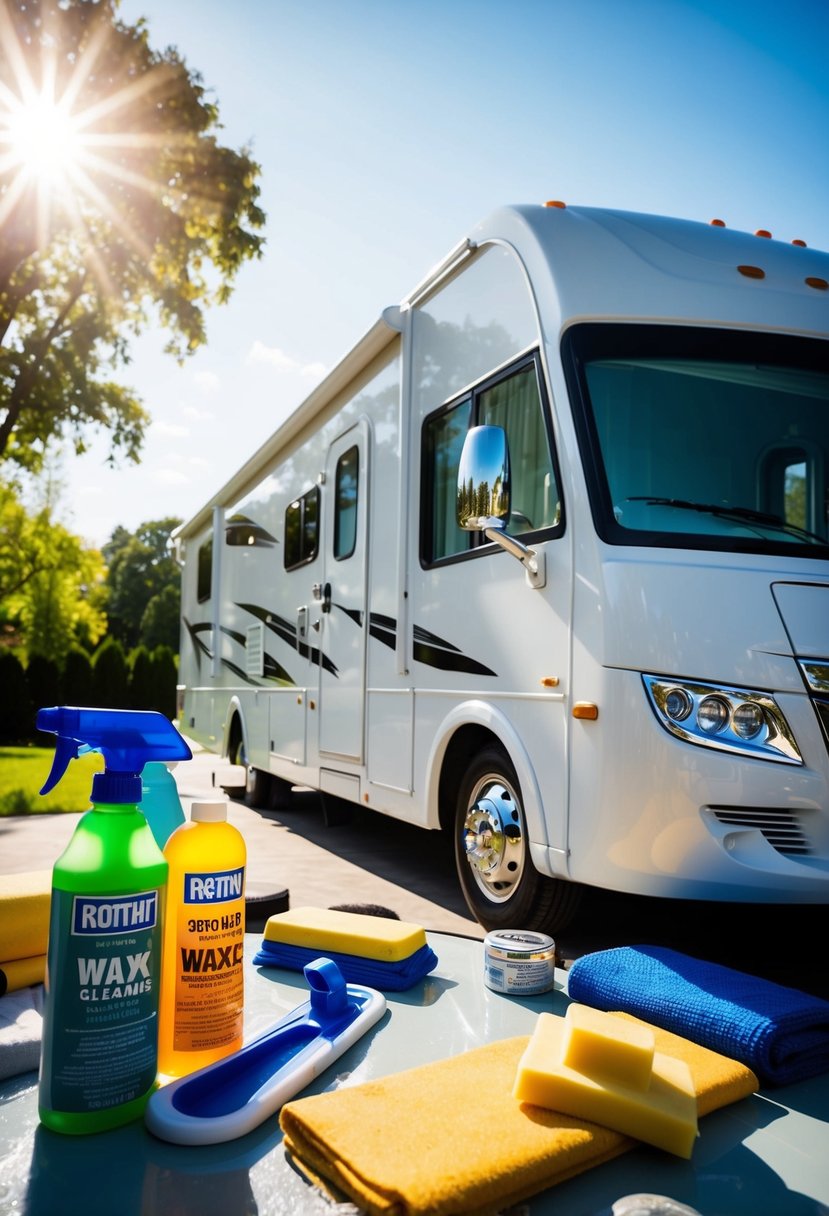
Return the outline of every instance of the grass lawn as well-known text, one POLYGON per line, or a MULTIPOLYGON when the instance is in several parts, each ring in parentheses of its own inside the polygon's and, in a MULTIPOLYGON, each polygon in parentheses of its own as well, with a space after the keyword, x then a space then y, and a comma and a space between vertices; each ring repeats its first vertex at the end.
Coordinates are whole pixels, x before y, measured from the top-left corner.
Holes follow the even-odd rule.
POLYGON ((97 753, 84 755, 72 761, 58 786, 47 795, 41 796, 39 791, 49 775, 54 755, 54 749, 34 747, 0 747, 0 816, 48 812, 76 812, 88 809, 93 774, 103 768, 103 757, 97 753))

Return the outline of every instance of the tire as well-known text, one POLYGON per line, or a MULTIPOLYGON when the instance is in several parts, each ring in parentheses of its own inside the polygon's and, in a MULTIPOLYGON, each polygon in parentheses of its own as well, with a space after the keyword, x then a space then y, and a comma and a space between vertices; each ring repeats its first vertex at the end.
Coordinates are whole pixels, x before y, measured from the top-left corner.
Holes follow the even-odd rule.
POLYGON ((464 898, 471 912, 485 929, 531 929, 552 934, 564 928, 575 914, 582 893, 578 885, 540 875, 532 864, 519 782, 509 758, 500 746, 493 744, 484 748, 469 764, 459 784, 455 815, 454 836, 456 866, 464 898))
POLYGON ((271 793, 271 778, 269 774, 248 764, 244 741, 239 739, 232 750, 232 763, 245 767, 246 773, 244 796, 244 803, 253 808, 268 809, 271 793))

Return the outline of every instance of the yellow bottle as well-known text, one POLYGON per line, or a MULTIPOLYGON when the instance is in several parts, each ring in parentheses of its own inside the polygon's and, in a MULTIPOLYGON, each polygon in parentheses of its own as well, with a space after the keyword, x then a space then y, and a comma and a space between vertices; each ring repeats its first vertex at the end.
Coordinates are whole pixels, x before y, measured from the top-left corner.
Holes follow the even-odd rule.
POLYGON ((243 955, 245 924, 244 894, 246 853, 244 837, 227 820, 227 804, 220 801, 193 801, 189 820, 171 834, 163 852, 169 866, 160 999, 158 1069, 163 1079, 186 1075, 241 1048, 243 1040, 243 955))

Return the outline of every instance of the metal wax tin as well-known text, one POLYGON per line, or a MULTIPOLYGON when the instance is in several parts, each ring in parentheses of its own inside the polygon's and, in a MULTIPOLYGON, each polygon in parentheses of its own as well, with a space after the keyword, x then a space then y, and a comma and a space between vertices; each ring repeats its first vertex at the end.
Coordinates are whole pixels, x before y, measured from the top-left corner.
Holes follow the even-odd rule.
POLYGON ((555 947, 554 938, 540 932, 525 930, 501 930, 488 933, 484 940, 484 980, 489 988, 497 992, 526 996, 546 992, 554 987, 555 947))

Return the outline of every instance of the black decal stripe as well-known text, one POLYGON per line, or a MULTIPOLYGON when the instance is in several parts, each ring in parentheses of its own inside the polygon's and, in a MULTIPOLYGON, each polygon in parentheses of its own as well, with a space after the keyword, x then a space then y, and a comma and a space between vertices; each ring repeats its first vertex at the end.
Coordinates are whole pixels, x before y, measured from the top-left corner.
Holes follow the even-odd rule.
POLYGON ((332 661, 317 648, 312 648, 303 643, 298 644, 296 628, 284 619, 276 616, 266 609, 256 605, 241 603, 237 603, 237 607, 248 612, 260 620, 272 631, 301 655, 313 663, 322 667, 332 675, 338 676, 338 670, 332 661))
POLYGON ((413 635, 415 643, 420 643, 426 646, 435 646, 443 650, 448 650, 461 653, 459 648, 446 640, 426 630, 419 626, 415 625, 413 629, 413 635))
POLYGON ((279 662, 266 652, 264 656, 264 674, 267 679, 276 680, 285 685, 296 687, 296 682, 287 671, 279 662))
POLYGON ((473 659, 460 653, 453 648, 451 652, 447 650, 430 646, 416 640, 413 646, 413 656, 416 661, 441 670, 463 672, 471 674, 490 676, 497 676, 494 671, 473 659))
POLYGON ((332 606, 340 610, 360 627, 362 627, 363 619, 363 615, 362 611, 347 608, 343 605, 338 603, 333 603, 332 606))
POLYGON ((244 682, 254 686, 258 686, 256 680, 251 677, 236 664, 229 660, 222 658, 222 665, 244 682))
POLYGON ((212 658, 211 653, 205 643, 198 635, 201 632, 212 629, 210 625, 202 624, 191 624, 186 617, 182 617, 183 622, 193 645, 199 671, 201 667, 201 658, 203 653, 208 659, 212 658))
POLYGON ((232 630, 224 625, 220 627, 222 633, 229 637, 244 648, 246 648, 246 636, 238 631, 232 630))

